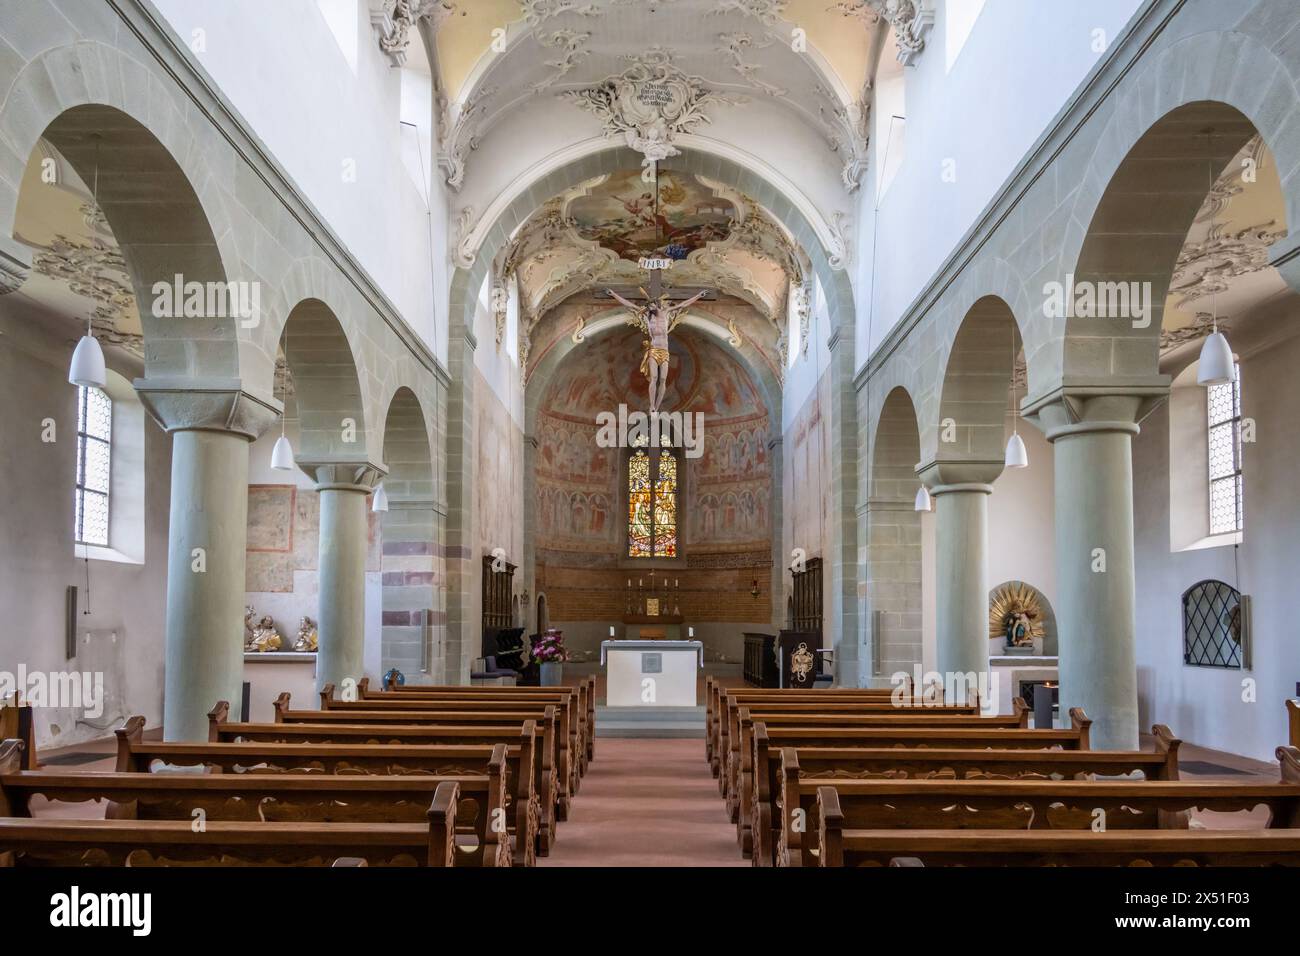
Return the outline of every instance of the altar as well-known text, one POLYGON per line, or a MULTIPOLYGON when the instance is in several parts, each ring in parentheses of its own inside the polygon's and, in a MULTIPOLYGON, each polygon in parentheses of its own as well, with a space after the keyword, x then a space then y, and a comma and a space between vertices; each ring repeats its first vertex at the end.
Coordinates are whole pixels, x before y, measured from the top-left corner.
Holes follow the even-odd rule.
POLYGON ((601 643, 601 663, 606 669, 606 706, 613 707, 697 707, 697 679, 704 662, 703 642, 696 640, 606 640, 601 643))

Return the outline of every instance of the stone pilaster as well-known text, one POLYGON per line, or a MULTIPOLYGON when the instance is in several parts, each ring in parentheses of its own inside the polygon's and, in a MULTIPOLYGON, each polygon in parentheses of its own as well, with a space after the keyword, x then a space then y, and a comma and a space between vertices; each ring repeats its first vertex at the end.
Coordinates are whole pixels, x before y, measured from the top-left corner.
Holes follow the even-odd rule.
POLYGON ((1138 747, 1132 445, 1141 420, 1167 396, 1167 385, 1109 391, 1099 388, 1064 388, 1026 406, 1026 418, 1036 423, 1054 445, 1057 600, 1062 714, 1072 707, 1082 707, 1093 721, 1091 743, 1095 749, 1134 750, 1138 747))
POLYGON ((332 682, 342 694, 348 680, 359 681, 364 674, 365 594, 365 571, 368 546, 368 497, 387 471, 384 466, 365 461, 339 462, 300 461, 298 466, 314 480, 320 497, 318 629, 317 690, 332 682))
POLYGON ((172 437, 164 687, 164 733, 166 740, 207 740, 207 713, 219 699, 236 705, 240 699, 243 670, 243 633, 249 444, 279 417, 280 409, 241 390, 238 382, 171 382, 143 379, 135 381, 136 390, 151 415, 172 437))

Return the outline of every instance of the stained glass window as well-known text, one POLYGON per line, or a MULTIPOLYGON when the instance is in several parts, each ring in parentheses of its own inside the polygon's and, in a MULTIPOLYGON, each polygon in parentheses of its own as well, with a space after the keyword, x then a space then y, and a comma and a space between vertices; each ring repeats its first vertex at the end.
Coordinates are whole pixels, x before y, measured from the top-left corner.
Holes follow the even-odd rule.
POLYGON ((112 401, 101 389, 78 386, 78 444, 75 509, 75 541, 79 544, 108 546, 109 499, 111 468, 112 401))
POLYGON ((630 454, 628 462, 628 557, 677 557, 677 509, 678 461, 673 450, 663 448, 653 455, 641 447, 630 454))
POLYGON ((1207 387, 1207 402, 1210 533, 1217 534, 1237 532, 1243 529, 1242 498, 1241 413, 1240 378, 1239 370, 1235 369, 1236 377, 1233 382, 1207 387))

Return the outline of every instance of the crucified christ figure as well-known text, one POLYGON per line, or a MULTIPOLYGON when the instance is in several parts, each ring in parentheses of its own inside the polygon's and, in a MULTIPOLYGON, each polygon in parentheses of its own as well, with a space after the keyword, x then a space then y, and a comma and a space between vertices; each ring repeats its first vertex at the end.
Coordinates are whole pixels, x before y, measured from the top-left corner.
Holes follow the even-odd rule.
POLYGON ((629 323, 642 329, 649 336, 644 342, 645 352, 640 370, 649 378, 649 400, 651 413, 657 413, 665 392, 669 362, 668 335, 676 327, 682 314, 706 294, 703 290, 683 302, 670 306, 665 295, 653 298, 642 289, 648 303, 640 307, 612 290, 607 290, 611 296, 632 313, 629 323))

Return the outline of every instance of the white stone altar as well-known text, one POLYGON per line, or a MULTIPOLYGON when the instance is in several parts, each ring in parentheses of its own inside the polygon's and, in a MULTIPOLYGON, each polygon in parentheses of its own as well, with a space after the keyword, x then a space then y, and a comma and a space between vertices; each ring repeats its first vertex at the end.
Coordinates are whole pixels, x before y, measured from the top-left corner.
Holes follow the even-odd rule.
POLYGON ((601 643, 601 663, 606 669, 606 707, 693 707, 697 705, 696 689, 699 669, 703 667, 703 643, 696 640, 607 640, 601 643))

